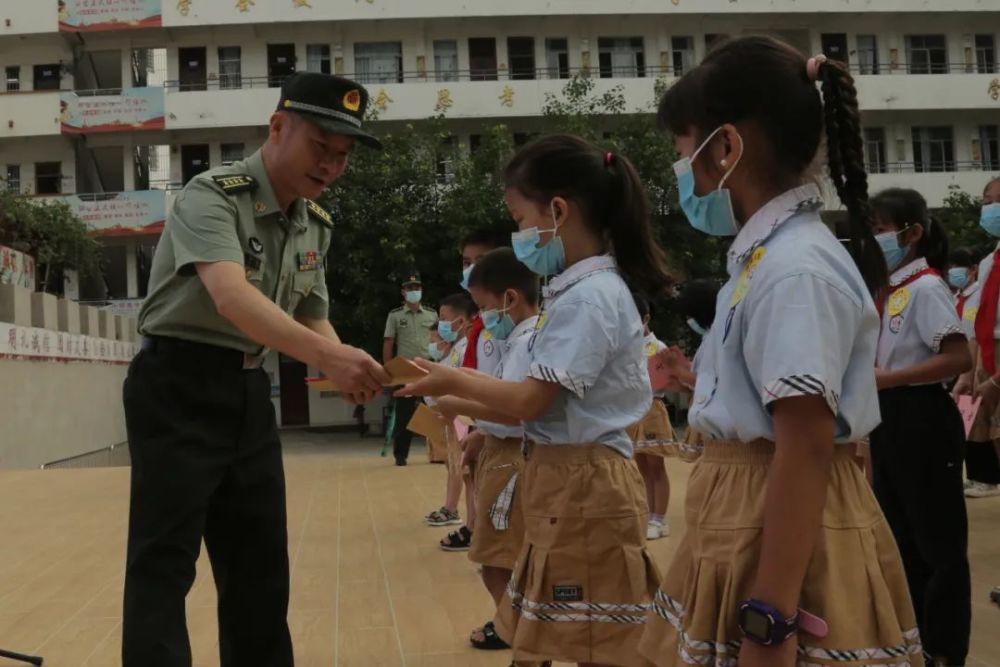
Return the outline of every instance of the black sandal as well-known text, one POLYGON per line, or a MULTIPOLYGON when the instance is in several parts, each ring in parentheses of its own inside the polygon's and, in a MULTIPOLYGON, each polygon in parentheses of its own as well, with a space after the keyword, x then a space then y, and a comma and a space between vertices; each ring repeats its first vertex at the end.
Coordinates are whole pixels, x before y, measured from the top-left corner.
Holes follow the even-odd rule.
POLYGON ((505 650, 511 648, 495 631, 494 623, 491 621, 483 625, 480 631, 484 634, 485 640, 477 640, 471 637, 470 641, 473 647, 480 650, 505 650))
POLYGON ((453 552, 468 551, 471 545, 472 533, 467 526, 462 526, 459 530, 449 533, 445 539, 440 542, 440 546, 442 550, 453 552))

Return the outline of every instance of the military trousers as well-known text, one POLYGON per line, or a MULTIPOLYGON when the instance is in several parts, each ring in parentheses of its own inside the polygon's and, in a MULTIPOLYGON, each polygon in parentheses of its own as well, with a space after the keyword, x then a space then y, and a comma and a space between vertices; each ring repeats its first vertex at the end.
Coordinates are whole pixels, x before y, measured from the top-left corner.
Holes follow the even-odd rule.
POLYGON ((244 370, 242 352, 169 338, 148 339, 130 366, 124 386, 124 402, 132 469, 123 619, 123 667, 191 667, 192 656, 185 616, 185 599, 195 579, 196 562, 204 538, 217 590, 220 658, 221 667, 292 667, 293 655, 287 617, 289 590, 285 483, 280 444, 267 374, 262 369, 244 370))

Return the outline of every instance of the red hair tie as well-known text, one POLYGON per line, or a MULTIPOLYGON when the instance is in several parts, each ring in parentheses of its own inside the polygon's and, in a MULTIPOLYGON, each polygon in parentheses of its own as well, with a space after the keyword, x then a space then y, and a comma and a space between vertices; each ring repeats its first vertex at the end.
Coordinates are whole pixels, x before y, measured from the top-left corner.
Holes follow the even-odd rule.
POLYGON ((604 163, 606 167, 611 165, 613 161, 614 156, 612 152, 607 152, 605 156, 604 163))

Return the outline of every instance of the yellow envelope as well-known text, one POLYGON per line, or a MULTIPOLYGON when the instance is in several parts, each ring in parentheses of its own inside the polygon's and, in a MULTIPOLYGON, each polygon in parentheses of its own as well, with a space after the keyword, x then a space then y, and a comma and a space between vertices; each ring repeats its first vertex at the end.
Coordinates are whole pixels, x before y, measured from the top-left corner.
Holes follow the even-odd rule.
POLYGON ((385 370, 388 372, 392 379, 390 384, 385 386, 401 386, 418 380, 427 375, 427 371, 423 370, 413 362, 407 359, 400 357, 395 357, 384 366, 385 370))
POLYGON ((425 404, 421 402, 417 407, 410 421, 407 425, 408 430, 422 436, 443 442, 445 439, 445 432, 446 424, 440 419, 439 415, 425 404))

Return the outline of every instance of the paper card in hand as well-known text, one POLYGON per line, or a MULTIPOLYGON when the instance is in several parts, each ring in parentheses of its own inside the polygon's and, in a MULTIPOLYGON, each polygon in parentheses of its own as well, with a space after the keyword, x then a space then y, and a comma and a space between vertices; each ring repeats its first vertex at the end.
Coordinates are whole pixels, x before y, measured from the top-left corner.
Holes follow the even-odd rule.
POLYGON ((400 386, 411 383, 423 378, 428 373, 408 359, 400 357, 395 357, 387 363, 384 367, 391 377, 392 381, 388 386, 400 386))
POLYGON ((674 377, 663 360, 659 355, 648 357, 648 370, 653 393, 663 391, 672 384, 674 377))
POLYGON ((325 377, 308 377, 304 379, 307 383, 307 387, 313 390, 323 392, 336 392, 340 390, 333 381, 325 377))
POLYGON ((430 439, 434 439, 440 442, 444 442, 446 426, 444 422, 436 412, 421 402, 417 407, 410 421, 407 426, 407 430, 430 439))
POLYGON ((960 395, 957 399, 957 405, 962 416, 965 427, 966 437, 970 433, 982 399, 978 398, 974 399, 968 395, 960 395))

